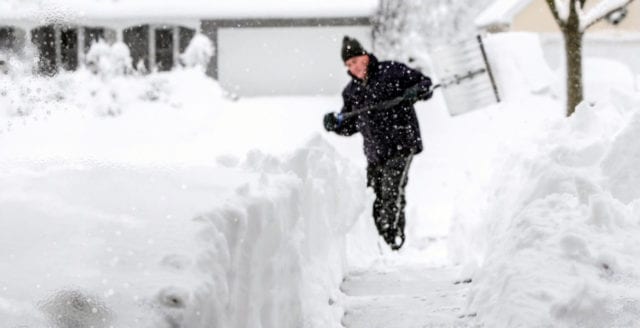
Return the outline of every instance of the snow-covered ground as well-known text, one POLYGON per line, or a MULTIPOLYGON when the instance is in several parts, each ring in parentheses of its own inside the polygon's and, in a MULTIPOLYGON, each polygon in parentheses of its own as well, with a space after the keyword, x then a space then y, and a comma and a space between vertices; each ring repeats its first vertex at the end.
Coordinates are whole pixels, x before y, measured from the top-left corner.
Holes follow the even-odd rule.
MULTIPOLYGON (((11 327, 23 325, 43 327, 47 321, 65 325, 108 327, 211 327, 298 326, 302 321, 313 326, 329 326, 341 318, 342 311, 329 305, 331 299, 337 299, 338 287, 346 267, 345 235, 363 212, 366 199, 363 174, 321 138, 319 118, 325 109, 338 107, 338 100, 325 98, 259 99, 235 102, 225 99, 219 87, 196 69, 142 77, 116 78, 106 82, 86 71, 61 75, 51 79, 5 77, 1 142, 2 189, 0 200, 3 245, 0 296, 0 318, 11 327)), ((358 247, 358 229, 353 229, 352 247, 358 247)))
POLYGON ((514 35, 487 41, 506 102, 451 119, 439 95, 417 106, 426 149, 413 163, 408 190, 408 243, 401 253, 380 255, 370 214, 371 192, 366 190, 360 137, 344 138, 323 132, 321 122, 323 113, 340 109, 340 97, 284 97, 231 99, 198 69, 129 77, 95 75, 87 71, 59 75, 51 79, 0 74, 0 259, 0 321, 11 327, 45 327, 55 322, 62 327, 338 327, 348 302, 338 287, 349 270, 381 270, 410 263, 444 267, 461 274, 450 279, 471 278, 468 306, 460 312, 474 314, 473 320, 488 327, 523 326, 533 322, 542 326, 623 326, 638 319, 638 269, 632 260, 640 250, 633 236, 638 228, 638 149, 634 144, 640 105, 637 92, 627 85, 612 84, 615 93, 603 92, 569 119, 564 118, 554 73, 541 64, 540 53, 517 51, 520 46, 536 47, 530 36, 514 35))

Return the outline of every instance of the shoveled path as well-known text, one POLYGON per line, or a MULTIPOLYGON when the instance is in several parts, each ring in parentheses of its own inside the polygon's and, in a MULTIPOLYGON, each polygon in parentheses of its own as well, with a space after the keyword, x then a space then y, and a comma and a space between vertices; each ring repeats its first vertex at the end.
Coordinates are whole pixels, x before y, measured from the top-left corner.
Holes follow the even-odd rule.
POLYGON ((394 328, 449 327, 474 327, 475 314, 464 313, 464 303, 469 284, 462 282, 456 282, 457 270, 452 267, 435 267, 424 264, 401 264, 379 269, 375 269, 359 272, 353 272, 346 277, 341 287, 342 291, 347 295, 345 302, 346 311, 342 321, 343 325, 348 328, 394 328))

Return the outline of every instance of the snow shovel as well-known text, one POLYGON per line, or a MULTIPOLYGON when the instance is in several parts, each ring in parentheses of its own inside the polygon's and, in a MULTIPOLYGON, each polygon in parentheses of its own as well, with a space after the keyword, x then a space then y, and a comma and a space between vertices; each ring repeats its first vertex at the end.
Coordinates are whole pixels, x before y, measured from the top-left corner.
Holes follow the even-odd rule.
MULTIPOLYGON (((357 116, 366 112, 381 110, 386 110, 396 106, 405 101, 409 100, 402 96, 390 100, 379 103, 366 106, 347 113, 335 113, 335 114, 339 121, 357 116)), ((474 71, 470 71, 466 74, 461 76, 455 75, 451 78, 447 79, 440 83, 434 85, 430 88, 429 93, 433 92, 439 88, 446 88, 451 85, 458 84, 462 81, 473 78, 486 72, 486 69, 482 68, 474 71)))
MULTIPOLYGON (((379 103, 366 106, 352 111, 347 113, 334 113, 339 121, 357 116, 366 112, 373 111, 382 110, 386 110, 398 105, 403 102, 409 100, 402 96, 390 100, 379 103)), ((441 83, 432 86, 429 92, 431 93, 436 89, 442 87, 441 83)))

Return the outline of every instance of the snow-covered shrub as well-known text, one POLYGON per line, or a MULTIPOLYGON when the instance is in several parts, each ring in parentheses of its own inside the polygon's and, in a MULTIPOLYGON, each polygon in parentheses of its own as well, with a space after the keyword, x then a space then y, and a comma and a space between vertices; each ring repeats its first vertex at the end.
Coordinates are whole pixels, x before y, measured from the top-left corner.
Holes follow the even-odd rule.
POLYGON ((24 56, 20 56, 13 53, 4 53, 0 52, 0 116, 6 115, 9 116, 21 116, 28 115, 32 110, 30 103, 37 99, 43 98, 49 98, 45 95, 50 94, 49 90, 44 90, 40 88, 40 84, 35 82, 31 75, 31 70, 30 61, 24 56))
POLYGON ((214 53, 214 46, 210 39, 206 36, 202 34, 196 34, 191 41, 183 54, 181 54, 181 61, 186 67, 199 68, 205 71, 214 53))
POLYGON ((122 110, 120 91, 125 91, 115 85, 123 81, 115 81, 114 79, 132 72, 132 61, 129 49, 124 43, 119 42, 111 45, 106 42, 101 40, 92 45, 86 57, 86 65, 89 70, 101 79, 90 84, 91 90, 90 95, 93 101, 93 105, 95 112, 101 115, 114 116, 121 114, 122 110))
POLYGON ((166 72, 143 75, 135 74, 115 75, 95 74, 86 68, 71 72, 62 72, 51 77, 28 74, 18 74, 0 75, 0 116, 12 117, 19 116, 41 116, 60 111, 75 110, 94 113, 100 116, 116 116, 128 111, 151 105, 162 107, 168 105, 173 108, 181 108, 185 102, 200 101, 212 104, 222 100, 222 89, 215 81, 197 69, 183 69, 166 72))
POLYGON ((110 45, 102 40, 93 44, 86 56, 86 65, 93 73, 106 76, 123 75, 132 71, 132 61, 129 49, 125 44, 120 42, 110 45))
POLYGON ((29 57, 25 56, 11 55, 7 57, 6 68, 5 72, 15 78, 22 77, 25 75, 31 74, 32 70, 32 66, 30 65, 31 61, 25 58, 29 57))

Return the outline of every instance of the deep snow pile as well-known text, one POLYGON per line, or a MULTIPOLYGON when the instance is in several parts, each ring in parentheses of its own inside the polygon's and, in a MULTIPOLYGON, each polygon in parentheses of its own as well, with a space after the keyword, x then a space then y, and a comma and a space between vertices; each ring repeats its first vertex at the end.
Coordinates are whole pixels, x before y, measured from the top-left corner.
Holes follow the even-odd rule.
POLYGON ((217 84, 195 68, 167 73, 103 78, 86 70, 49 78, 2 76, 0 151, 1 180, 0 205, 1 257, 8 259, 0 269, 0 322, 12 326, 42 327, 55 323, 62 326, 129 327, 231 327, 328 327, 336 324, 342 315, 339 288, 349 257, 365 261, 373 239, 364 209, 367 199, 363 171, 353 165, 316 133, 322 128, 318 121, 325 108, 336 107, 334 99, 263 99, 232 102, 226 99, 217 84), (300 126, 287 126, 290 119, 300 122, 300 126))
POLYGON ((592 105, 584 103, 571 118, 558 120, 539 131, 538 137, 521 139, 510 146, 500 161, 496 162, 496 173, 480 192, 487 196, 475 204, 477 210, 459 214, 469 227, 471 241, 467 255, 476 262, 468 311, 477 312, 479 321, 490 327, 535 326, 618 327, 634 326, 640 316, 639 289, 640 269, 635 260, 640 254, 640 244, 637 237, 640 233, 640 190, 639 185, 640 151, 637 140, 640 129, 640 95, 617 93, 611 102, 602 102, 592 105), (480 222, 471 214, 484 219, 480 222))
POLYGON ((640 316, 638 280, 640 268, 633 262, 640 252, 637 236, 640 231, 638 167, 640 159, 637 140, 640 118, 640 95, 635 91, 630 70, 615 62, 597 58, 585 60, 585 101, 570 119, 562 117, 560 104, 552 98, 563 99, 563 69, 554 73, 544 63, 536 35, 520 33, 505 33, 487 38, 487 47, 504 103, 461 117, 457 123, 489 126, 489 134, 481 134, 486 128, 474 131, 476 146, 473 164, 468 167, 468 184, 460 189, 449 238, 452 258, 463 264, 462 277, 473 278, 466 312, 477 314, 477 323, 489 327, 550 327, 633 327, 640 316))
MULTIPOLYGON (((214 167, 125 167, 100 163, 55 164, 49 161, 38 164, 3 162, 1 181, 4 187, 0 195, 0 234, 5 244, 2 250, 3 262, 0 277, 0 320, 10 326, 42 327, 56 322, 60 327, 212 327, 296 327, 300 326, 327 327, 340 320, 342 309, 332 306, 339 297, 338 286, 346 269, 346 234, 360 216, 365 195, 361 176, 322 139, 316 138, 287 158, 280 159, 257 152, 250 153, 243 163, 214 167)), ((352 232, 353 239, 358 241, 357 232, 352 232)))
POLYGON ((187 327, 331 327, 342 317, 342 308, 334 306, 341 294, 337 289, 346 271, 346 234, 356 235, 354 239, 367 240, 365 236, 358 236, 359 230, 352 228, 361 215, 366 196, 362 187, 362 177, 322 139, 317 137, 284 161, 258 152, 250 153, 245 164, 262 174, 259 180, 238 189, 240 199, 220 210, 200 217, 208 225, 202 235, 215 246, 215 250, 205 255, 205 266, 215 268, 214 283, 201 293, 200 312, 213 308, 207 317, 197 317, 198 325, 185 321, 187 327), (281 186, 270 182, 269 174, 289 174, 292 179, 281 186), (278 187, 276 193, 269 195, 270 184, 278 187))

